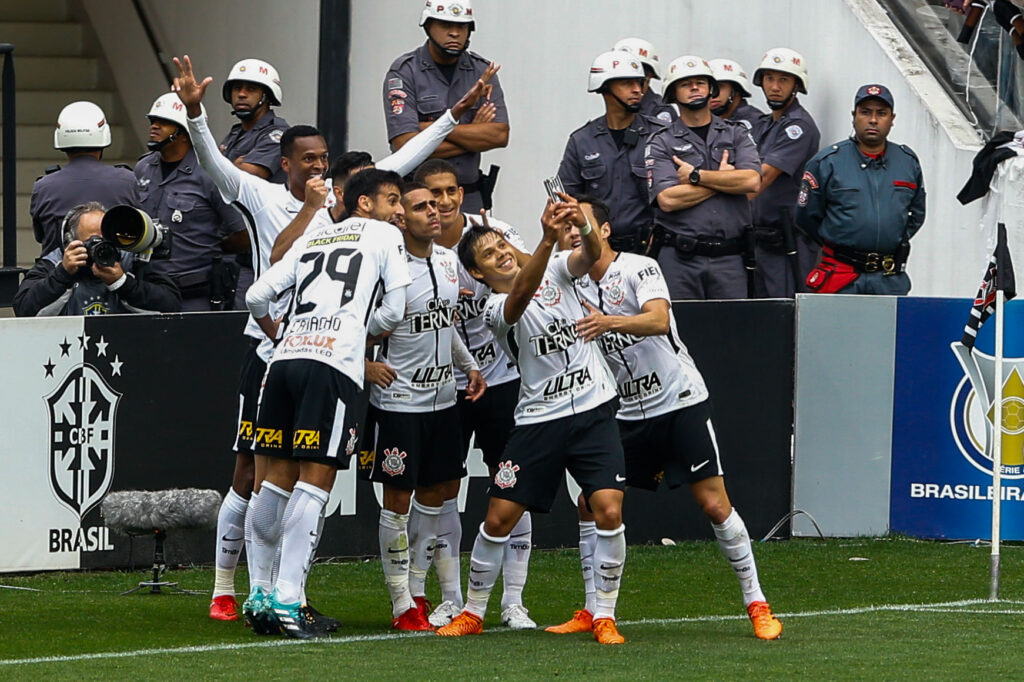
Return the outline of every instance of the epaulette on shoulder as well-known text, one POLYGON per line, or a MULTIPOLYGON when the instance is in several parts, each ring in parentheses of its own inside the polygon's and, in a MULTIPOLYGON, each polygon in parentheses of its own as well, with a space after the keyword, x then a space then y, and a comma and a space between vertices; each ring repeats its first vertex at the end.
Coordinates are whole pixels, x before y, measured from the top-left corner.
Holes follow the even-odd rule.
POLYGON ((852 144, 852 140, 844 140, 828 146, 819 151, 819 159, 823 159, 836 153, 845 146, 852 144))
POLYGON ((485 64, 489 64, 491 60, 486 59, 477 53, 467 50, 466 53, 469 58, 483 63, 485 64))
POLYGON ((114 164, 115 169, 116 168, 120 168, 132 171, 133 169, 132 167, 126 164, 121 163, 118 163, 114 164))
POLYGON ((411 51, 401 55, 393 61, 389 68, 389 71, 396 71, 406 64, 413 60, 415 56, 415 51, 411 51))
POLYGON ((55 165, 48 166, 44 168, 44 175, 48 175, 56 172, 62 169, 59 164, 53 164, 55 165))
POLYGON ((907 155, 914 159, 919 161, 917 154, 908 146, 904 144, 898 144, 899 148, 903 150, 907 155))

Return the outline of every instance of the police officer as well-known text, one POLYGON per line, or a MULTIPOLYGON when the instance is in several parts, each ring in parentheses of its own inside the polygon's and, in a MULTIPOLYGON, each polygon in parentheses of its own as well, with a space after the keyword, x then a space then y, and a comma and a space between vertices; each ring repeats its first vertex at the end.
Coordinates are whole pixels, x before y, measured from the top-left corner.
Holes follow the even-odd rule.
POLYGON ((67 154, 68 162, 65 167, 55 166, 46 169, 46 174, 35 181, 30 201, 30 209, 35 239, 42 245, 41 254, 46 254, 61 246, 61 226, 67 212, 75 206, 94 201, 110 206, 122 204, 137 205, 134 176, 128 168, 121 166, 111 166, 101 163, 103 149, 111 145, 111 131, 104 112, 92 102, 80 101, 68 105, 60 112, 54 134, 54 148, 67 154))
POLYGON ((648 116, 657 118, 666 123, 670 122, 677 117, 675 111, 664 103, 661 94, 655 91, 650 84, 652 79, 661 80, 661 71, 660 60, 656 50, 652 43, 642 38, 631 37, 622 39, 615 43, 612 50, 628 52, 639 60, 643 66, 645 76, 643 90, 643 96, 640 112, 648 116))
MULTIPOLYGON (((458 0, 454 3, 426 1, 420 20, 428 39, 422 46, 399 57, 390 66, 383 83, 383 98, 388 137, 393 151, 400 148, 456 103, 488 67, 488 61, 467 49, 475 24, 473 10, 469 0, 458 0)), ((493 185, 497 171, 495 166, 486 176, 480 172, 481 152, 506 146, 509 138, 508 118, 502 89, 496 77, 490 80, 491 90, 489 99, 476 105, 459 119, 459 124, 431 156, 446 159, 457 168, 459 182, 465 191, 464 210, 475 214, 483 207, 490 208, 493 185)))
POLYGON ((894 120, 892 93, 884 85, 870 84, 860 87, 855 96, 853 116, 854 136, 821 150, 806 166, 798 199, 796 218, 801 229, 822 244, 822 259, 805 281, 811 290, 825 293, 906 295, 912 285, 905 271, 910 238, 919 230, 925 220, 925 192, 920 164, 915 153, 908 146, 886 142, 894 120))
POLYGON ((617 251, 639 252, 651 231, 653 214, 647 195, 644 161, 644 142, 653 131, 665 125, 640 113, 646 77, 639 59, 628 52, 612 51, 603 53, 595 59, 590 70, 588 91, 600 94, 604 100, 605 114, 590 121, 570 135, 557 173, 570 196, 590 195, 598 197, 608 205, 616 228, 609 239, 617 251))
POLYGON ((740 122, 749 130, 753 129, 754 122, 765 113, 748 103, 751 88, 747 74, 739 63, 728 59, 721 58, 708 61, 719 87, 719 93, 711 99, 710 106, 713 114, 722 118, 740 122))
POLYGON ((802 55, 788 48, 774 48, 767 51, 754 75, 754 83, 762 88, 770 111, 757 119, 752 133, 762 160, 761 172, 762 176, 761 190, 751 196, 757 247, 756 253, 757 265, 754 281, 754 294, 759 297, 792 297, 795 292, 805 292, 804 279, 817 261, 818 246, 794 229, 792 215, 799 192, 804 166, 820 147, 820 134, 814 120, 798 101, 797 92, 807 94, 808 82, 806 64, 802 55))
MULTIPOLYGON (((283 95, 279 74, 271 64, 263 60, 248 58, 237 62, 231 69, 222 87, 222 97, 232 108, 232 114, 239 119, 220 143, 220 151, 238 167, 244 171, 275 183, 285 183, 286 175, 281 168, 280 140, 289 123, 275 113, 271 106, 281 106, 283 95)), ((236 256, 240 271, 234 309, 245 310, 245 293, 254 279, 251 249, 245 249, 236 256)))
POLYGON ((201 311, 230 309, 233 302, 238 270, 222 258, 224 252, 247 247, 248 238, 241 214, 222 200, 214 183, 199 165, 188 134, 185 107, 175 93, 167 93, 156 99, 147 115, 150 122, 148 146, 150 152, 139 160, 134 170, 138 183, 141 208, 170 229, 173 235, 171 257, 166 260, 154 260, 150 268, 170 277, 182 292, 182 311, 201 311))
POLYGON ((708 103, 719 88, 708 63, 699 56, 682 56, 670 64, 665 84, 664 100, 678 107, 680 118, 652 136, 648 142, 645 161, 648 176, 649 198, 654 205, 655 232, 650 252, 660 263, 673 299, 725 299, 746 297, 748 289, 746 270, 741 254, 749 251, 746 236, 751 224, 750 206, 746 194, 756 192, 760 186, 760 162, 755 145, 744 126, 713 116, 708 103))

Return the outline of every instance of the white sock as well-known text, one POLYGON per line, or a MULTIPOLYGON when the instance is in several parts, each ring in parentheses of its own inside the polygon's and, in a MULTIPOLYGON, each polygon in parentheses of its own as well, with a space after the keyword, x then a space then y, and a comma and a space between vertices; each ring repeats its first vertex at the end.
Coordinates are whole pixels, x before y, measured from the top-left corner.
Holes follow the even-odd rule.
POLYGON ((624 535, 625 526, 621 524, 618 528, 611 530, 596 529, 597 536, 593 562, 593 570, 595 577, 595 609, 592 613, 595 620, 601 618, 614 618, 616 606, 626 554, 626 543, 624 535))
POLYGON ((321 510, 316 529, 316 536, 312 552, 309 558, 309 564, 306 568, 300 588, 301 595, 300 600, 303 605, 307 604, 306 589, 306 585, 308 580, 309 572, 314 561, 320 540, 322 536, 325 520, 326 504, 321 510))
POLYGON ((458 506, 458 497, 445 501, 441 508, 438 527, 438 535, 435 545, 434 563, 443 601, 451 601, 460 609, 463 605, 463 597, 461 585, 461 576, 460 553, 462 534, 462 526, 458 506))
POLYGON ((486 612, 488 600, 498 577, 501 568, 505 545, 509 541, 509 536, 499 537, 491 537, 485 533, 481 524, 472 552, 470 573, 468 581, 467 598, 465 610, 483 619, 486 612))
POLYGON ((397 617, 414 606, 409 588, 409 550, 407 532, 408 514, 400 514, 381 508, 379 520, 379 541, 382 565, 393 608, 393 616, 397 617))
POLYGON ((502 569, 504 589, 501 604, 503 610, 508 607, 515 604, 522 605, 522 593, 527 579, 529 562, 532 546, 532 521, 530 512, 526 510, 509 535, 509 540, 505 547, 502 569))
POLYGON ((760 586, 750 538, 743 520, 734 508, 728 518, 720 524, 712 524, 720 549, 731 565, 740 584, 745 607, 754 601, 766 601, 760 586))
POLYGON ((245 539, 245 522, 248 500, 238 495, 231 487, 224 498, 218 515, 216 552, 215 557, 215 581, 213 596, 234 595, 234 575, 245 539))
POLYGON ((253 529, 254 509, 258 494, 255 490, 249 499, 244 524, 245 549, 248 573, 250 578, 250 591, 252 587, 251 580, 255 572, 254 551, 254 536, 253 529))
POLYGON ((268 593, 273 587, 272 575, 275 555, 280 541, 283 515, 292 494, 268 482, 264 482, 253 509, 253 572, 250 577, 250 583, 252 587, 260 586, 268 593))
POLYGON ((585 590, 585 608, 592 616, 596 609, 596 597, 593 567, 594 567, 594 555, 597 539, 597 529, 595 521, 579 521, 579 538, 581 572, 585 590))
POLYGON ((275 585, 278 601, 288 604, 300 601, 305 577, 312 560, 314 550, 318 541, 318 528, 321 516, 329 497, 327 492, 309 483, 300 481, 295 486, 284 520, 281 545, 281 559, 280 572, 275 585))
POLYGON ((409 587, 412 597, 425 597, 425 588, 426 576, 433 562, 436 538, 438 534, 439 520, 443 507, 431 507, 422 504, 413 499, 411 505, 408 526, 409 550, 409 587))

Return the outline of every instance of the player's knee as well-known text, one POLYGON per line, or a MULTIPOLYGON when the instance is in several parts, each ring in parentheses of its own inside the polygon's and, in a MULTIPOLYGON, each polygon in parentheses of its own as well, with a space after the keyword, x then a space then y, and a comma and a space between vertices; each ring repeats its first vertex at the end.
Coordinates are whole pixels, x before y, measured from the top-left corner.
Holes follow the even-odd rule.
POLYGON ((395 513, 402 514, 408 514, 411 502, 412 490, 408 490, 387 486, 384 487, 383 504, 384 508, 395 513))
POLYGON ((708 497, 698 501, 702 510, 712 523, 722 523, 727 519, 732 510, 732 508, 727 498, 719 497, 708 497))

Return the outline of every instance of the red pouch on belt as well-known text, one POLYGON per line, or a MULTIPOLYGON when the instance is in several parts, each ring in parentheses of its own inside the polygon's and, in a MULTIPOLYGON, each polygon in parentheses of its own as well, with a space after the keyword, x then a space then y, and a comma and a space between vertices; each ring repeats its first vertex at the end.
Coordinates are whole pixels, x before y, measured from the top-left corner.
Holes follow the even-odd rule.
POLYGON ((853 266, 836 260, 831 256, 823 255, 821 261, 808 275, 806 279, 806 285, 812 292, 821 293, 836 293, 856 280, 860 273, 854 270, 853 266))

